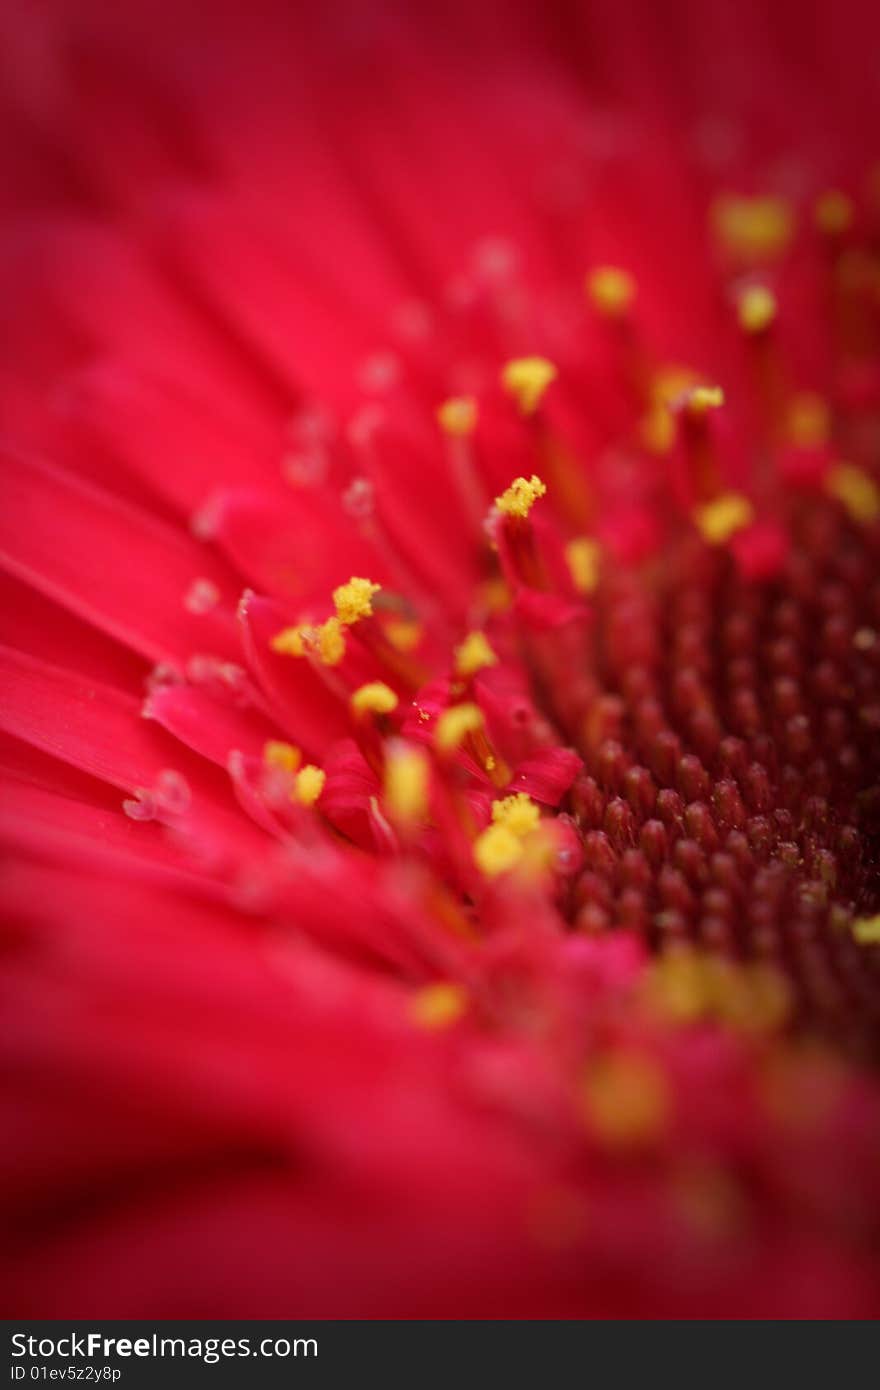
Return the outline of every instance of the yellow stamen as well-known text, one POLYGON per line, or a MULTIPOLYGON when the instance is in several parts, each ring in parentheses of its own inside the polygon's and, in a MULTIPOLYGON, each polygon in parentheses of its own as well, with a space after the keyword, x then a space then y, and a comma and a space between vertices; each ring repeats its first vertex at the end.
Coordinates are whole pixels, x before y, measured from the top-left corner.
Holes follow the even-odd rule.
POLYGON ((691 416, 699 418, 724 405, 725 397, 723 389, 718 386, 698 385, 686 392, 684 398, 685 407, 691 416))
POLYGON ((587 594, 594 592, 598 584, 599 574, 600 547, 598 542, 590 538, 581 537, 572 540, 565 545, 565 556, 574 586, 580 594, 587 594))
POLYGON ((401 742, 392 744, 389 748, 385 766, 384 797, 386 807, 391 818, 399 824, 408 825, 424 819, 427 813, 430 772, 430 762, 423 748, 401 742))
POLYGON ((506 392, 514 398, 522 414, 531 415, 536 411, 548 387, 558 376, 557 368, 548 359, 538 356, 532 356, 510 360, 504 367, 501 376, 502 385, 506 392))
POLYGON ((724 249, 739 260, 750 263, 777 258, 788 246, 794 230, 794 215, 791 205, 782 198, 771 196, 749 198, 727 195, 717 200, 712 209, 712 221, 715 232, 724 249))
POLYGON ((827 492, 841 502, 853 520, 860 523, 872 523, 880 517, 880 490, 867 473, 855 466, 845 463, 839 463, 831 469, 825 480, 825 485, 827 492))
POLYGON ((546 486, 536 474, 529 479, 517 477, 506 490, 494 500, 499 511, 508 516, 523 518, 527 517, 535 501, 546 494, 546 486))
POLYGON ((772 1032, 786 1022, 791 1010, 791 994, 787 981, 780 971, 766 963, 739 964, 687 947, 670 951, 655 961, 649 970, 646 982, 647 1004, 666 1021, 683 1025, 705 1018, 714 1018, 743 1032, 772 1032))
POLYGON ((475 397, 450 397, 438 407, 436 414, 437 421, 444 432, 453 436, 466 436, 471 434, 477 425, 478 409, 475 397))
POLYGON ((500 576, 494 576, 484 581, 479 587, 478 592, 479 601, 489 613, 497 613, 502 612, 509 608, 512 596, 509 587, 504 579, 500 576))
POLYGON ((431 1030, 444 1028, 456 1022, 465 1012, 467 1005, 467 996, 461 987, 451 983, 436 983, 422 988, 411 998, 409 1011, 412 1021, 420 1027, 431 1030))
POLYGON ((494 802, 491 809, 493 823, 500 825, 520 839, 537 828, 540 822, 540 808, 526 793, 516 793, 494 802))
POLYGON ((353 693, 350 700, 352 710, 355 715, 362 716, 368 713, 381 715, 385 715, 394 711, 399 703, 397 695, 389 686, 382 682, 377 681, 364 684, 353 693))
POLYGON ((828 190, 818 197, 814 211, 815 222, 819 231, 830 236, 838 235, 846 231, 852 223, 854 210, 851 200, 839 190, 828 190))
POLYGON ((709 544, 716 545, 724 544, 732 535, 750 524, 754 516, 754 509, 748 499, 741 494, 732 492, 721 495, 709 503, 696 509, 694 513, 694 521, 704 538, 709 544))
POLYGON ((670 1119, 671 1099, 669 1083, 664 1072, 657 1063, 645 1056, 612 1051, 592 1063, 585 1078, 583 1098, 585 1118, 592 1132, 604 1143, 613 1147, 625 1147, 641 1144, 659 1138, 670 1119))
POLYGON ((505 826, 500 824, 493 824, 487 828, 477 837, 473 847, 474 859, 477 866, 486 877, 494 877, 511 870, 521 858, 523 850, 521 839, 505 826))
POLYGON ((338 665, 345 653, 345 639, 339 620, 335 617, 331 617, 324 623, 316 627, 305 625, 288 628, 277 634, 271 641, 272 649, 282 654, 298 657, 303 657, 309 651, 317 655, 323 664, 330 666, 338 665))
POLYGON ((390 620, 385 623, 384 632, 390 643, 397 651, 406 652, 414 650, 419 644, 423 635, 423 627, 417 620, 400 618, 390 620))
POLYGON ((345 653, 345 638, 339 620, 332 616, 316 630, 317 650, 321 660, 325 665, 332 666, 339 664, 345 653))
POLYGON ((615 318, 625 316, 635 299, 636 287, 633 277, 626 271, 616 267, 606 266, 597 268, 588 274, 585 285, 587 296, 598 311, 606 316, 615 318))
POLYGON ((323 791, 326 780, 326 774, 324 770, 312 764, 306 764, 296 775, 294 791, 294 799, 304 806, 309 807, 314 806, 323 791))
POLYGON ((869 945, 880 944, 880 913, 873 916, 855 919, 852 924, 852 934, 855 941, 861 945, 869 945))
POLYGON ((455 668, 457 675, 468 679, 480 670, 497 664, 498 659, 483 631, 473 631, 467 635, 460 645, 455 648, 455 668))
POLYGON ((304 656, 303 629, 298 626, 292 626, 282 630, 273 636, 270 642, 271 649, 279 654, 300 657, 304 656))
POLYGON ((467 702, 449 707, 441 713, 437 720, 434 731, 434 742, 438 750, 447 754, 456 750, 468 735, 482 729, 484 724, 483 714, 476 704, 467 702))
POLYGON ((276 740, 269 740, 263 746, 263 759, 266 766, 283 770, 291 773, 296 772, 300 766, 302 756, 300 750, 290 743, 276 740))
POLYGON ((381 586, 364 578, 352 577, 347 583, 336 588, 332 594, 338 620, 345 625, 352 625, 364 618, 373 616, 372 597, 379 592, 381 586))
POLYGON ((748 334, 758 334, 764 332, 775 319, 777 311, 777 303, 775 295, 766 285, 754 284, 745 288, 739 297, 737 304, 737 312, 740 325, 748 334))
POLYGON ((790 403, 788 411, 788 431, 790 440, 794 445, 805 448, 818 447, 827 443, 830 436, 830 408, 822 395, 808 391, 803 391, 796 394, 790 403))

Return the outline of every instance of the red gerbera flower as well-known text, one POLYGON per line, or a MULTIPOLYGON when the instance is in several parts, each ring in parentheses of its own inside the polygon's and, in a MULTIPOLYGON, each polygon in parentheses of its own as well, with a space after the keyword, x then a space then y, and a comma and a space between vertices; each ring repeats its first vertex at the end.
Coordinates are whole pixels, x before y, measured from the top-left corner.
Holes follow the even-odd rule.
POLYGON ((122 8, 59 0, 4 20, 8 59, 2 159, 4 281, 2 607, 4 1209, 9 1311, 40 1316, 871 1316, 878 1308, 880 908, 877 861, 880 694, 880 189, 867 145, 877 98, 875 20, 844 4, 808 20, 790 5, 480 5, 418 13, 375 3, 292 17, 289 6, 122 8))

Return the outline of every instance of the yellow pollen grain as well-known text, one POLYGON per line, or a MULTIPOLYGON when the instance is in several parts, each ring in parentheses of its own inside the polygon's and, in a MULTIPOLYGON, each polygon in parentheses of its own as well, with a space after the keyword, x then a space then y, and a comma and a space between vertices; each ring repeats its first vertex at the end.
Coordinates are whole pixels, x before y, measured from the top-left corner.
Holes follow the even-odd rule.
POLYGON ((845 463, 839 463, 832 468, 826 477, 825 486, 828 493, 842 503, 853 520, 860 523, 872 523, 880 517, 880 490, 868 474, 856 466, 845 463))
POLYGON ((421 747, 404 743, 398 743, 390 746, 385 765, 384 784, 384 801, 390 817, 399 824, 408 825, 424 819, 427 813, 430 778, 430 763, 427 755, 421 747))
POLYGON ((493 824, 486 828, 476 839, 473 846, 474 860, 480 871, 487 877, 494 877, 512 870, 522 857, 523 847, 521 839, 503 824, 493 824))
POLYGON ((830 435, 831 414, 828 402, 816 392, 804 391, 796 394, 791 401, 788 408, 788 432, 791 443, 798 447, 807 448, 819 447, 827 443, 830 435))
POLYGON ((324 770, 312 764, 306 764, 296 775, 293 798, 305 807, 313 807, 323 791, 326 780, 326 774, 324 770))
POLYGON ((657 1063, 645 1056, 620 1051, 609 1053, 593 1062, 585 1076, 583 1090, 583 1114, 590 1130, 599 1140, 610 1147, 621 1148, 640 1145, 660 1137, 668 1125, 671 1109, 670 1087, 666 1075, 657 1063))
POLYGON ((721 387, 713 385, 697 385, 685 393, 684 404, 689 414, 694 417, 703 417, 711 411, 723 407, 725 400, 725 394, 721 387))
POLYGON ((526 793, 517 793, 494 802, 491 809, 493 823, 500 825, 519 838, 522 838, 537 828, 540 822, 540 808, 526 793))
POLYGON ((455 648, 455 666, 456 674, 464 678, 470 678, 480 670, 497 664, 498 659, 483 631, 473 631, 466 636, 460 645, 455 648))
POLYGON ((352 625, 364 618, 373 616, 372 599, 380 590, 381 586, 361 577, 352 577, 348 582, 335 589, 333 593, 333 600, 339 621, 346 625, 352 625))
POLYGON ((292 744, 277 740, 268 740, 263 746, 263 761, 267 767, 275 768, 292 773, 297 771, 300 766, 302 758, 300 750, 292 744))
POLYGON ((696 509, 694 513, 694 522, 707 543, 714 545, 724 544, 732 535, 750 524, 754 516, 754 510, 751 503, 743 494, 731 492, 721 495, 709 503, 696 509))
POLYGON ((773 196, 745 197, 727 194, 713 204, 711 217, 714 233, 723 249, 740 261, 751 263, 775 259, 785 251, 792 237, 795 221, 792 206, 785 199, 773 196))
POLYGON ((547 487, 537 475, 533 475, 528 479, 521 477, 516 478, 504 492, 494 500, 499 511, 510 517, 526 518, 536 500, 546 494, 547 487))
POLYGON ((615 318, 624 316, 632 306, 636 293, 636 285, 632 276, 625 270, 610 266, 603 266, 593 270, 586 277, 585 288, 587 296, 595 308, 605 316, 615 318))
POLYGON ((747 334, 758 334, 764 332, 773 322, 777 313, 777 301, 773 292, 766 285, 754 284, 744 289, 737 300, 737 314, 740 325, 747 334))
POLYGON ((434 742, 438 750, 447 754, 456 750, 468 735, 482 729, 484 724, 483 714, 476 704, 468 702, 448 707, 438 716, 434 731, 434 742))
POLYGON ((387 715, 394 711, 399 703, 397 695, 389 686, 382 682, 377 681, 367 683, 358 688, 352 695, 350 701, 351 707, 354 714, 360 716, 367 714, 387 715))
POLYGON ((426 986, 416 992, 410 1001, 409 1012, 411 1020, 420 1027, 430 1030, 440 1029, 450 1026, 461 1018, 467 1007, 467 997, 465 991, 458 985, 444 982, 426 986))
POLYGON ((554 364, 544 357, 538 355, 510 360, 502 369, 501 382, 504 389, 516 402, 522 414, 531 415, 536 411, 548 387, 557 378, 558 372, 554 364))
POLYGON ((871 651, 877 642, 877 634, 875 630, 867 627, 864 627, 857 630, 853 637, 853 645, 860 651, 871 651))
POLYGON ((585 595, 594 592, 598 585, 599 575, 600 547, 597 541, 584 537, 579 537, 568 542, 565 547, 565 557, 574 586, 578 592, 585 595))
POLYGON ((470 435, 476 427, 478 416, 478 409, 476 399, 470 396, 450 397, 438 407, 436 414, 437 421, 444 432, 452 436, 458 437, 470 435))
POLYGON ((858 918, 853 921, 851 930, 854 940, 861 945, 871 945, 880 944, 880 913, 870 917, 858 918))
POLYGON ((823 234, 831 236, 838 235, 846 231, 852 223, 854 211, 852 201, 845 194, 838 190, 829 190, 820 195, 815 205, 814 216, 816 226, 823 234))

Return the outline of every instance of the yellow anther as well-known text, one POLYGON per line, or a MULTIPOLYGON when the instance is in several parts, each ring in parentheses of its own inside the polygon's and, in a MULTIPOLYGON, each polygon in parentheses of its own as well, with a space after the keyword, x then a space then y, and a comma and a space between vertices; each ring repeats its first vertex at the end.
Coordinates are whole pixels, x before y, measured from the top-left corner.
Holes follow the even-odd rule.
POLYGON ((377 681, 367 683, 358 688, 351 696, 350 702, 353 713, 359 716, 367 714, 387 715, 395 710, 399 702, 396 694, 389 686, 382 682, 377 681))
POLYGON ((716 236, 726 251, 741 261, 750 263, 777 258, 788 246, 794 230, 794 215, 791 205, 784 199, 772 196, 750 198, 734 196, 724 196, 715 203, 712 210, 712 220, 716 236))
POLYGON ((878 638, 878 634, 873 628, 863 627, 856 631, 853 637, 853 645, 860 651, 869 651, 873 649, 877 642, 878 638))
POLYGON ((460 645, 455 648, 455 666, 456 674, 464 678, 469 678, 480 670, 497 664, 498 659, 484 633, 480 631, 473 631, 467 635, 460 645))
POLYGON ((827 443, 830 436, 831 415, 828 403, 821 395, 807 390, 796 394, 791 401, 788 408, 788 434, 793 445, 804 448, 818 447, 827 443))
POLYGON ((305 650, 303 640, 303 629, 298 626, 292 626, 282 630, 273 636, 270 642, 271 649, 279 654, 300 657, 304 655, 305 650))
POLYGON ((855 941, 861 945, 869 945, 880 944, 880 913, 873 916, 855 919, 852 924, 852 934, 855 941))
POLYGON ((345 653, 345 639, 343 630, 339 620, 335 617, 331 617, 315 631, 316 648, 321 660, 325 665, 332 666, 339 664, 345 653))
POLYGON ((846 195, 838 190, 828 190, 819 197, 815 205, 814 214, 816 226, 825 235, 834 236, 845 232, 852 223, 854 211, 852 202, 846 195))
POLYGON ((364 618, 373 616, 372 597, 379 592, 381 586, 364 578, 352 577, 349 581, 334 590, 333 599, 339 621, 346 625, 352 625, 364 618))
POLYGON ((337 617, 331 617, 324 623, 316 627, 305 625, 285 629, 273 638, 270 645, 275 652, 300 658, 310 652, 317 655, 323 664, 331 666, 339 664, 345 654, 345 640, 343 630, 337 617))
POLYGON ((414 650, 419 644, 423 635, 423 626, 415 619, 393 618, 385 623, 384 630, 385 634, 392 646, 398 651, 407 652, 414 650))
POLYGON ((485 876, 494 877, 512 870, 522 857, 523 847, 521 839, 503 824, 492 824, 483 831, 474 842, 473 852, 476 865, 485 876))
POLYGON ((740 964, 686 947, 668 952, 653 964, 648 974, 646 988, 647 1002, 665 1021, 684 1025, 709 1016, 743 1032, 770 1032, 781 1026, 790 1014, 792 999, 787 981, 780 971, 765 963, 740 964))
POLYGON ((467 997, 465 992, 460 986, 450 983, 436 983, 422 988, 415 993, 410 1002, 409 1012, 412 1021, 420 1027, 431 1030, 444 1028, 456 1022, 465 1012, 467 1005, 467 997))
POLYGON ((828 493, 840 501, 854 521, 861 523, 872 523, 880 517, 880 490, 870 476, 858 467, 841 462, 831 469, 825 480, 825 486, 828 493))
POLYGON ((536 474, 529 479, 517 477, 504 492, 494 500, 499 511, 508 516, 523 518, 527 517, 535 501, 546 494, 546 486, 536 474))
POLYGON ((690 415, 694 417, 701 417, 724 405, 725 397, 723 389, 718 386, 698 385, 685 392, 684 405, 690 415))
POLYGON ((640 427, 640 434, 644 447, 654 454, 667 454, 675 440, 675 425, 667 404, 659 403, 652 406, 642 420, 640 427))
POLYGON ((777 311, 777 301, 772 291, 765 285, 755 284, 746 287, 739 296, 737 304, 737 313, 740 325, 749 334, 763 333, 775 319, 777 311))
POLYGON ((604 266, 593 270, 587 275, 585 285, 587 296, 598 311, 609 317, 621 317, 626 314, 635 299, 636 287, 633 277, 626 271, 616 267, 604 266))
POLYGON ((548 387, 558 376, 557 368, 548 359, 538 356, 532 356, 510 360, 502 370, 501 379, 502 385, 506 392, 514 398, 521 412, 525 415, 531 415, 536 411, 548 387))
POLYGON ((522 838, 537 828, 540 822, 540 808, 526 793, 517 793, 496 801, 492 805, 492 822, 503 827, 518 838, 522 838))
POLYGON ((498 574, 486 580, 479 586, 478 593, 479 601, 489 613, 498 613, 504 611, 510 607, 512 595, 506 581, 498 574))
POLYGON ((313 807, 323 791, 326 780, 326 774, 324 770, 312 764, 306 764, 296 775, 294 790, 294 799, 304 806, 313 807))
POLYGON ((300 750, 293 745, 284 741, 270 740, 263 745, 263 760, 266 766, 283 770, 291 773, 296 772, 300 766, 302 756, 300 750))
POLYGON ((702 966, 702 957, 689 946, 664 953, 651 964, 646 979, 647 1002, 664 1020, 679 1024, 694 1022, 705 1015, 709 1005, 702 966))
POLYGON ((659 369, 652 379, 650 388, 652 400, 658 404, 671 404, 692 388, 700 384, 699 374, 694 369, 673 363, 659 369))
POLYGON ((469 734, 482 730, 484 723, 483 714, 476 704, 465 702, 448 708, 439 715, 434 730, 434 742, 438 750, 444 753, 450 753, 456 750, 469 734))
POLYGON ((750 524, 754 516, 754 510, 751 503, 744 495, 732 492, 721 495, 709 503, 696 509, 694 513, 694 522, 708 544, 717 545, 724 544, 732 535, 750 524))
POLYGON ((472 396, 450 397, 438 407, 436 414, 437 421, 444 432, 452 436, 466 436, 473 432, 476 426, 478 415, 477 401, 472 396))
POLYGON ((430 778, 430 762, 424 749, 418 746, 397 741, 389 747, 385 765, 384 788, 384 801, 390 817, 399 824, 408 825, 424 819, 427 813, 430 778))
POLYGON ((584 537, 570 540, 565 547, 565 557, 575 587, 580 594, 591 594, 598 586, 599 572, 600 547, 597 541, 584 537))
POLYGON ((656 1062, 646 1056, 623 1052, 611 1052, 591 1063, 584 1081, 583 1100, 584 1115, 590 1129, 600 1141, 612 1147, 627 1147, 655 1140, 663 1133, 669 1121, 671 1108, 670 1086, 666 1074, 656 1062))

